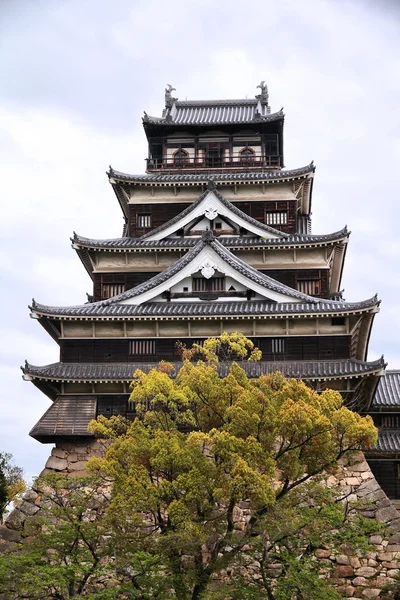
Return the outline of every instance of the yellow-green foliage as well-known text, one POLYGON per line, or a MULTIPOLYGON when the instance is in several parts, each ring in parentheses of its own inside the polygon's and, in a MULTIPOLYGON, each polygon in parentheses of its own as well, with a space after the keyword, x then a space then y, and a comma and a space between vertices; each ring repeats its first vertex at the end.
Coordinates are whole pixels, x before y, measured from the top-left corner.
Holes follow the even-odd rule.
POLYGON ((147 373, 137 370, 134 375, 130 400, 135 403, 139 416, 122 435, 115 436, 126 428, 126 423, 117 419, 106 424, 104 420, 91 425, 91 431, 113 440, 105 458, 93 460, 91 469, 115 482, 109 512, 116 527, 128 529, 135 538, 139 549, 161 553, 163 568, 173 575, 176 597, 198 598, 206 590, 212 574, 231 560, 250 542, 268 535, 269 515, 276 524, 280 502, 289 511, 291 494, 295 500, 299 486, 308 486, 312 477, 331 467, 346 452, 376 443, 377 432, 370 417, 359 416, 345 407, 338 392, 327 390, 319 394, 300 381, 285 378, 279 373, 250 380, 238 364, 232 362, 227 377, 219 378, 217 360, 221 348, 228 349, 240 358, 255 357, 253 346, 241 334, 207 340, 201 350, 203 359, 196 364, 192 361, 197 352, 189 354, 178 374, 173 374, 171 365, 163 364, 147 373), (234 526, 235 505, 244 500, 250 503, 253 516, 241 524, 240 533, 234 526), (191 566, 182 573, 179 566, 182 556, 189 557, 191 566), (193 591, 193 596, 179 595, 183 589, 193 591))

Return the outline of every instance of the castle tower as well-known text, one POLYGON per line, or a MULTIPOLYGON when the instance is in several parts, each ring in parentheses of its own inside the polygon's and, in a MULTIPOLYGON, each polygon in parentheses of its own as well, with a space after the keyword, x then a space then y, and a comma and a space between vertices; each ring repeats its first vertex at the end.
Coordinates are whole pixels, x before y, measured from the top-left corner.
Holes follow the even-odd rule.
POLYGON ((137 366, 148 372, 160 359, 174 362, 179 370, 178 340, 189 346, 224 331, 245 333, 263 353, 262 362, 243 365, 250 377, 279 370, 287 376, 301 378, 318 391, 328 387, 339 390, 349 406, 365 414, 372 411, 374 394, 385 365, 383 360, 367 361, 368 344, 374 317, 380 308, 377 297, 350 303, 341 298, 341 280, 349 233, 346 229, 322 235, 311 235, 312 186, 315 172, 314 164, 289 170, 284 169, 283 135, 284 111, 271 112, 267 87, 263 81, 254 99, 202 101, 178 101, 169 85, 165 93, 165 107, 160 118, 145 114, 143 124, 148 143, 147 174, 131 175, 109 168, 108 177, 126 220, 122 237, 115 239, 90 239, 74 234, 72 245, 93 281, 93 296, 86 305, 59 308, 32 301, 31 317, 37 319, 60 346, 60 362, 40 367, 26 363, 22 373, 52 400, 51 406, 29 434, 42 443, 91 441, 86 424, 98 415, 134 417, 134 409, 128 402, 130 381, 137 366))

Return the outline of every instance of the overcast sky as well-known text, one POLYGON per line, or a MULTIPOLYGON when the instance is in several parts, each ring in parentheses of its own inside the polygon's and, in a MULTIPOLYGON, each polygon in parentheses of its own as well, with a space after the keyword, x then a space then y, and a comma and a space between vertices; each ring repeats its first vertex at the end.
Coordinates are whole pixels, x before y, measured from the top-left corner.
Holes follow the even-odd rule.
POLYGON ((400 3, 395 0, 252 0, 213 0, 168 2, 157 0, 0 0, 0 111, 1 285, 1 394, 0 449, 11 452, 30 477, 40 472, 51 449, 29 438, 28 432, 51 402, 31 384, 22 381, 19 367, 26 357, 33 364, 46 364, 58 361, 58 346, 29 315, 27 306, 32 297, 45 304, 64 305, 84 303, 92 284, 69 242, 73 230, 87 237, 118 237, 122 230, 122 215, 105 173, 108 166, 131 173, 144 173, 146 148, 141 119, 144 110, 151 115, 161 115, 165 84, 172 83, 180 100, 253 97, 262 78, 268 82, 272 111, 285 107, 285 167, 297 168, 314 160, 317 166, 313 200, 313 233, 329 233, 348 225, 352 232, 343 281, 346 300, 363 300, 378 292, 382 302, 370 343, 369 360, 384 354, 391 368, 400 368, 399 262, 400 82, 400 3))

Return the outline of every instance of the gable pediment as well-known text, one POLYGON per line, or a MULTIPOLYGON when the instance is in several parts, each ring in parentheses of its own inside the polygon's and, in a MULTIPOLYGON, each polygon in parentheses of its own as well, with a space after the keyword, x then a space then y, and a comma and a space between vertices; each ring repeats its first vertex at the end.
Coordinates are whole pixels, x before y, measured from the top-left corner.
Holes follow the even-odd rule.
POLYGON ((257 221, 244 213, 238 208, 224 198, 215 190, 207 190, 202 196, 179 215, 156 229, 142 236, 142 238, 151 241, 161 240, 170 237, 179 236, 178 232, 193 229, 196 223, 202 223, 198 230, 215 229, 215 220, 226 223, 229 227, 228 234, 231 235, 231 229, 238 231, 245 230, 250 234, 265 239, 277 239, 287 237, 287 234, 284 233, 257 221))
MULTIPOLYGON (((316 299, 286 286, 259 272, 245 263, 220 244, 213 236, 211 232, 205 232, 194 248, 172 266, 149 280, 109 301, 117 305, 138 305, 151 301, 165 301, 164 292, 183 291, 192 292, 192 277, 202 277, 206 279, 225 277, 227 284, 227 289, 232 288, 236 290, 251 290, 257 298, 264 301, 284 303, 294 303, 303 302, 316 303, 316 299)), ((219 294, 223 297, 223 293, 219 294)))

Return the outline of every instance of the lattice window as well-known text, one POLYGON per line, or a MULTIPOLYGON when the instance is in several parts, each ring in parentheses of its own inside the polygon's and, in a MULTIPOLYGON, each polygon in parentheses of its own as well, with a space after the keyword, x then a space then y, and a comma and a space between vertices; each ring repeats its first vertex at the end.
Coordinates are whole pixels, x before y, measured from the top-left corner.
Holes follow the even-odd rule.
POLYGON ((308 295, 319 295, 321 291, 321 283, 319 279, 306 279, 302 280, 297 280, 297 290, 308 295))
POLYGON ((271 349, 273 354, 283 354, 285 351, 285 339, 283 338, 272 338, 271 341, 271 349))
POLYGON ((117 283, 113 284, 102 284, 101 291, 101 295, 102 299, 106 299, 111 298, 120 294, 124 292, 125 290, 125 284, 121 283, 117 283))
POLYGON ((201 278, 193 278, 192 288, 194 292, 219 291, 225 291, 225 277, 214 277, 209 279, 201 278))
POLYGON ((132 340, 129 345, 129 350, 130 354, 135 355, 139 354, 140 355, 155 355, 156 351, 156 347, 155 340, 132 340))
POLYGON ((193 278, 192 289, 196 292, 200 292, 207 291, 207 280, 204 278, 193 278))
POLYGON ((265 223, 269 225, 286 225, 288 221, 288 215, 287 211, 266 211, 265 214, 265 223))
POLYGON ((151 226, 151 215, 147 214, 140 214, 142 215, 137 215, 137 226, 141 228, 150 228, 151 226))

